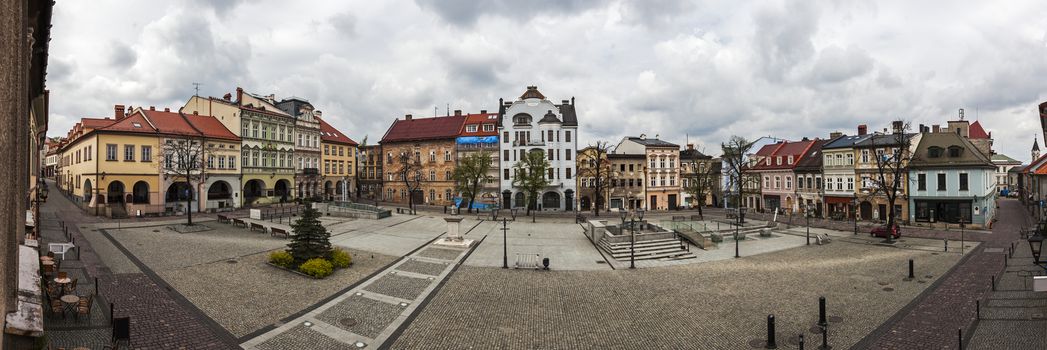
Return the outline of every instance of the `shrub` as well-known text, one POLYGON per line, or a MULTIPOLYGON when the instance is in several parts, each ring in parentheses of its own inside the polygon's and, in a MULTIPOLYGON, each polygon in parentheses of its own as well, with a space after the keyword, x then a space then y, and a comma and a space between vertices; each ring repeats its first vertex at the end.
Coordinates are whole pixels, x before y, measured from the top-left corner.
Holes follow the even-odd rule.
POLYGON ((334 248, 331 253, 330 260, 334 267, 341 268, 346 268, 350 266, 352 262, 352 259, 349 253, 342 250, 343 249, 334 248))
POLYGON ((315 258, 307 261, 299 266, 299 271, 308 275, 319 278, 323 278, 329 276, 333 270, 332 264, 327 260, 320 258, 315 258))
POLYGON ((293 265, 294 260, 290 253, 286 251, 274 251, 269 254, 269 262, 275 265, 285 267, 289 267, 293 265))

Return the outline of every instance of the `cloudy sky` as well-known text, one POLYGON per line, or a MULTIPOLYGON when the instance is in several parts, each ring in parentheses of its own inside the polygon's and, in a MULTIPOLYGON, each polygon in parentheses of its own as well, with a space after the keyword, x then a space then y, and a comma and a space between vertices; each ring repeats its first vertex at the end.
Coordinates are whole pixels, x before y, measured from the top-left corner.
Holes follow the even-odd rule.
POLYGON ((686 138, 716 155, 719 143, 733 133, 751 138, 767 135, 783 138, 826 137, 834 129, 852 134, 860 122, 879 130, 898 118, 931 125, 956 118, 958 108, 966 108, 968 119, 979 119, 993 134, 997 151, 1027 162, 1031 143, 1039 129, 1035 104, 1047 99, 1047 7, 1038 1, 855 1, 490 0, 284 1, 66 1, 56 4, 48 79, 52 100, 50 135, 62 135, 81 117, 111 116, 113 104, 179 108, 194 92, 193 82, 201 83, 200 94, 219 97, 239 86, 253 93, 304 97, 317 106, 331 123, 357 140, 378 141, 393 119, 408 113, 420 116, 444 115, 446 110, 496 110, 498 98, 516 99, 528 85, 536 85, 550 100, 577 98, 582 144, 644 133, 683 145, 686 138))

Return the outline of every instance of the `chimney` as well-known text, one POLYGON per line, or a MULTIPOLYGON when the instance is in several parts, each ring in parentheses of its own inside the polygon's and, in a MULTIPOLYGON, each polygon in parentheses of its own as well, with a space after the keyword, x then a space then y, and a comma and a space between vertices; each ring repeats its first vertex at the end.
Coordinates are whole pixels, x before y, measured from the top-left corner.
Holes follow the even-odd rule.
POLYGON ((487 110, 480 110, 480 114, 485 114, 483 115, 487 114, 487 110))
POLYGON ((569 104, 569 100, 565 100, 567 99, 563 100, 562 101, 562 105, 566 105, 569 104))
POLYGON ((898 134, 898 133, 902 133, 904 127, 904 123, 902 121, 898 120, 897 121, 893 121, 892 124, 893 133, 898 134))
POLYGON ((843 136, 842 132, 836 131, 832 132, 831 131, 829 138, 832 139, 834 139, 843 136))
POLYGON ((155 107, 156 106, 150 106, 149 109, 150 111, 154 111, 156 110, 155 107))
POLYGON ((460 116, 462 115, 462 111, 460 110, 454 110, 454 116, 460 116))
POLYGON ((571 101, 571 102, 572 107, 575 103, 575 97, 572 96, 571 101))
POLYGON ((868 134, 867 133, 867 125, 863 124, 859 124, 861 125, 858 125, 858 134, 859 136, 868 134))
POLYGON ((114 106, 114 118, 117 120, 123 119, 125 116, 125 112, 124 105, 122 105, 118 104, 114 106))
POLYGON ((409 120, 408 121, 412 120, 412 114, 406 114, 405 116, 405 120, 409 120))
POLYGON ((198 115, 198 111, 195 111, 195 110, 191 113, 194 115, 198 115))
POLYGON ((241 87, 237 87, 236 92, 236 96, 238 104, 242 104, 242 100, 243 90, 241 87))
POLYGON ((170 112, 170 109, 167 107, 165 107, 164 110, 164 112, 170 112))
POLYGON ((940 125, 934 124, 936 125, 932 125, 932 132, 935 133, 939 133, 940 131, 940 125))
POLYGON ((694 144, 692 143, 688 143, 687 146, 687 150, 689 150, 693 151, 694 149, 694 144))
POLYGON ((320 117, 322 116, 322 111, 318 110, 315 110, 314 112, 315 116, 320 117))
POLYGON ((230 93, 226 93, 223 97, 224 100, 227 101, 231 101, 232 95, 230 93))

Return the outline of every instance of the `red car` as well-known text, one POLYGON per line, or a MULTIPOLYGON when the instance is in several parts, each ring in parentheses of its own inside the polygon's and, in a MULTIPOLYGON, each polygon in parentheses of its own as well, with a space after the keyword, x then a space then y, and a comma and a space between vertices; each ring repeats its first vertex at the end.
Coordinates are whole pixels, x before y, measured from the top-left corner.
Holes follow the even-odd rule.
POLYGON ((898 226, 894 224, 893 229, 890 229, 886 226, 880 226, 876 227, 871 230, 870 235, 876 237, 887 238, 889 232, 894 239, 900 238, 900 230, 898 226))

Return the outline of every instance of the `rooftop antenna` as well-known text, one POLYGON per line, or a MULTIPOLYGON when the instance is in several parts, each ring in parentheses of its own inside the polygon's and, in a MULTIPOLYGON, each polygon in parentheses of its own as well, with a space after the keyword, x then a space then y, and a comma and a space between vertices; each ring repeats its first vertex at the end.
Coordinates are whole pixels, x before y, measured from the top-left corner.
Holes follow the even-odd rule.
POLYGON ((447 102, 445 111, 447 116, 450 116, 449 111, 449 102, 448 104, 447 102))
POLYGON ((434 117, 437 117, 438 115, 438 106, 434 106, 434 117))
POLYGON ((199 96, 199 88, 202 84, 197 82, 193 82, 192 85, 194 85, 194 89, 195 91, 194 96, 199 96))

